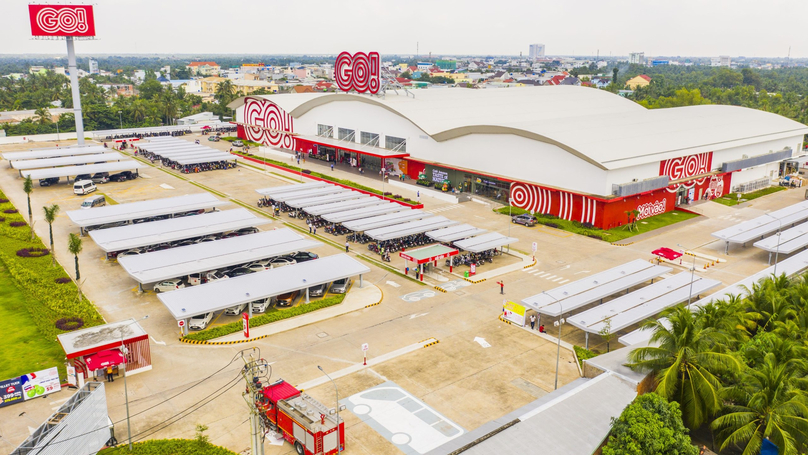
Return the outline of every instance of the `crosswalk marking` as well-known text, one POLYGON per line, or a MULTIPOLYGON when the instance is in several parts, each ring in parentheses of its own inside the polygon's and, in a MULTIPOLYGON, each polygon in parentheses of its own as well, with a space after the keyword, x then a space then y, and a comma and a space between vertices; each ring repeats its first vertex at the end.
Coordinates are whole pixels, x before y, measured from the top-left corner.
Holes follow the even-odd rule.
POLYGON ((548 280, 551 280, 557 276, 558 275, 550 275, 552 276, 542 277, 548 280))
POLYGON ((563 280, 563 277, 559 277, 557 278, 556 278, 551 281, 556 282, 557 282, 561 280, 562 278, 563 280))
POLYGON ((563 284, 569 281, 569 279, 564 279, 563 281, 559 282, 559 284, 563 284))
POLYGON ((424 211, 431 213, 438 213, 462 207, 459 205, 448 205, 450 206, 445 206, 427 210, 424 211))

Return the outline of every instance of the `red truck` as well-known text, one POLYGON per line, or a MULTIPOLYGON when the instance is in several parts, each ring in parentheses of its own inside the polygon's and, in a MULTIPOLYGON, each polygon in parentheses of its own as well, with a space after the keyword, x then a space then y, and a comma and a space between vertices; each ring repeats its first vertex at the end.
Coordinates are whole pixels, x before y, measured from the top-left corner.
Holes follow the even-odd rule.
POLYGON ((285 440, 294 445, 297 455, 331 455, 344 451, 345 436, 344 431, 344 422, 338 417, 334 408, 329 408, 281 379, 270 384, 261 386, 257 399, 256 405, 261 413, 265 428, 269 428, 282 433, 285 440))

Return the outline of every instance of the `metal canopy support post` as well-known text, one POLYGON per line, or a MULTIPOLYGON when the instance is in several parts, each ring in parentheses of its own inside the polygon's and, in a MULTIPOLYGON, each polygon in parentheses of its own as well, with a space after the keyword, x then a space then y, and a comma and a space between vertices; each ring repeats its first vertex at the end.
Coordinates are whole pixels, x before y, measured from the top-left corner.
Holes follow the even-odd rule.
POLYGON ((78 145, 84 145, 84 130, 81 104, 78 77, 78 71, 76 61, 76 56, 74 46, 74 38, 68 35, 66 38, 68 57, 69 76, 71 83, 73 107, 76 127, 77 141, 78 145))
POLYGON ((138 293, 141 294, 144 292, 142 283, 138 283, 138 293))
POLYGON ((249 319, 252 319, 253 315, 252 306, 252 302, 248 302, 247 307, 248 305, 248 315, 249 319))
POLYGON ((359 284, 360 282, 359 287, 362 288, 363 288, 363 277, 361 273, 359 276, 359 284))
POLYGON ((585 348, 588 349, 589 343, 589 332, 585 332, 585 348))
POLYGON ((309 289, 307 286, 306 291, 305 299, 306 297, 305 303, 310 303, 309 296, 309 289))
POLYGON ((183 329, 183 335, 186 336, 188 335, 188 329, 189 319, 185 319, 182 331, 183 329))

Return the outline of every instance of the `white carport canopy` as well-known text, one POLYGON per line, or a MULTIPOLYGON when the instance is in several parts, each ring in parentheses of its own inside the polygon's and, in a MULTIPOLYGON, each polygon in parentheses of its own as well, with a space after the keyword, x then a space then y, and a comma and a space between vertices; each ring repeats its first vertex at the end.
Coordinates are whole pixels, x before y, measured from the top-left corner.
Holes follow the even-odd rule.
POLYGON ((221 310, 253 301, 319 285, 354 276, 369 273, 370 269, 365 265, 345 254, 339 254, 292 265, 249 274, 159 294, 158 297, 176 320, 187 319, 200 314, 221 310))
POLYGON ((270 223, 269 219, 256 217, 249 210, 242 208, 202 214, 106 229, 90 231, 90 236, 102 250, 108 253, 181 240, 262 225, 270 223))
POLYGON ((319 181, 317 182, 311 182, 303 184, 293 184, 254 190, 258 193, 264 196, 271 197, 292 192, 305 191, 311 189, 322 188, 330 185, 328 183, 319 181))
POLYGON ((70 147, 39 149, 31 151, 11 152, 7 152, 3 154, 3 158, 10 161, 31 160, 35 159, 52 158, 93 154, 102 153, 105 151, 111 151, 102 146, 92 145, 90 146, 70 147))
POLYGON ((200 164, 223 161, 232 161, 237 159, 239 157, 226 153, 219 153, 217 154, 199 155, 187 157, 178 158, 174 161, 181 165, 200 164))
POLYGON ((671 271, 671 268, 652 264, 644 260, 638 259, 587 277, 523 299, 522 303, 539 313, 553 317, 558 317, 564 312, 568 313, 573 310, 577 309, 660 276, 671 271))
POLYGON ((714 232, 711 235, 728 243, 745 243, 766 235, 776 231, 791 224, 802 222, 808 219, 808 201, 804 201, 784 208, 722 230, 714 232))
POLYGON ((416 209, 414 210, 401 211, 357 220, 343 223, 343 227, 356 232, 361 232, 369 230, 393 225, 420 219, 426 219, 434 216, 433 214, 416 209))
POLYGON ((65 212, 71 221, 82 228, 123 221, 128 221, 150 217, 173 214, 203 209, 210 209, 232 204, 228 201, 221 201, 208 192, 195 194, 111 205, 89 209, 82 209, 65 212))
POLYGON ((106 172, 110 172, 108 173, 132 170, 136 170, 147 166, 133 160, 125 160, 121 161, 99 164, 93 164, 77 166, 67 166, 55 168, 40 169, 21 171, 23 177, 29 176, 34 180, 55 177, 65 177, 74 176, 82 174, 91 174, 106 172))
POLYGON ((211 242, 206 242, 138 255, 125 256, 117 261, 134 280, 142 284, 159 282, 168 279, 187 276, 191 274, 209 271, 279 256, 321 246, 321 242, 305 238, 287 228, 222 239, 211 242))
POLYGON ((15 161, 11 162, 12 167, 19 170, 35 169, 39 169, 52 167, 92 163, 118 161, 129 158, 115 152, 111 153, 106 153, 85 155, 42 159, 19 161, 15 161))
POLYGON ((441 242, 450 242, 467 238, 486 233, 488 230, 477 228, 469 224, 462 224, 425 233, 427 236, 436 241, 441 242))
POLYGON ((221 151, 213 148, 191 145, 192 146, 177 149, 173 149, 162 151, 157 151, 153 152, 157 156, 165 158, 169 158, 180 155, 185 155, 195 153, 225 153, 221 151))
POLYGON ((359 192, 349 190, 341 188, 339 189, 335 189, 333 193, 328 195, 302 199, 298 199, 287 202, 287 205, 294 208, 303 208, 320 205, 345 201, 349 200, 362 198, 367 196, 359 192))
POLYGON ((771 254, 776 252, 786 254, 790 254, 802 248, 808 246, 808 225, 803 224, 781 232, 780 235, 774 235, 754 243, 754 246, 769 252, 771 259, 771 254))
POLYGON ((323 215, 323 219, 333 223, 341 223, 355 220, 364 219, 375 216, 411 210, 410 209, 399 204, 389 202, 385 204, 377 206, 364 207, 356 209, 323 215))
MULTIPOLYGON (((614 333, 651 317, 670 307, 686 301, 691 293, 691 273, 683 272, 663 280, 580 313, 570 316, 566 320, 571 324, 588 333, 599 333, 604 329, 607 319, 611 321, 609 331, 614 333)), ((721 285, 721 281, 695 276, 692 280, 692 296, 695 297, 702 293, 721 285)))
POLYGON ((499 233, 493 232, 462 240, 453 242, 453 244, 460 249, 474 253, 477 253, 489 250, 506 245, 517 242, 519 239, 505 236, 499 233))
POLYGON ((196 144, 193 142, 182 140, 174 140, 176 141, 154 143, 146 144, 139 144, 136 146, 140 149, 150 151, 164 150, 168 150, 177 149, 185 147, 201 147, 201 144, 196 144))
POLYGON ((336 189, 333 185, 329 185, 321 188, 308 189, 300 191, 285 193, 272 197, 275 201, 283 202, 296 200, 332 194, 336 189))
MULTIPOLYGON (((153 133, 180 131, 183 131, 197 129, 201 129, 201 126, 208 125, 212 127, 225 126, 230 126, 229 122, 222 122, 217 120, 217 121, 204 122, 192 125, 172 125, 149 127, 119 129, 101 130, 92 132, 93 136, 115 135, 120 136, 153 133)), ((153 140, 161 138, 160 135, 156 137, 149 137, 143 139, 153 140)), ((167 138, 176 139, 172 136, 164 136, 167 138)))
POLYGON ((366 235, 377 241, 384 241, 423 233, 456 224, 457 222, 441 216, 435 216, 426 219, 418 220, 371 230, 364 231, 366 235))
POLYGON ((378 198, 365 195, 364 197, 351 200, 307 207, 304 210, 311 215, 320 216, 327 214, 351 210, 359 208, 383 205, 386 203, 378 198))
MULTIPOLYGON (((694 310, 713 301, 717 301, 729 298, 730 295, 742 296, 746 296, 752 288, 754 284, 765 278, 769 278, 773 275, 775 266, 771 266, 761 271, 735 283, 732 285, 697 301, 691 304, 691 308, 694 310)), ((777 271, 778 275, 783 274, 790 277, 808 269, 808 250, 777 263, 777 271)), ((652 336, 652 332, 649 330, 638 329, 622 336, 617 340, 622 344, 628 346, 643 342, 647 342, 652 336)), ((671 326, 665 317, 659 321, 667 327, 671 326)))

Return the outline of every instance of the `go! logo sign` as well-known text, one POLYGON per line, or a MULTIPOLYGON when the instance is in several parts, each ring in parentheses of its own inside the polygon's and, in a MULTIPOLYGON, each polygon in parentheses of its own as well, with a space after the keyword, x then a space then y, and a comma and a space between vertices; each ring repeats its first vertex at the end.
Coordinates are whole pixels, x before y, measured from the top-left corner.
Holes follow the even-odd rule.
POLYGON ((29 17, 33 36, 79 36, 86 37, 95 36, 93 9, 92 5, 51 5, 29 4, 29 17))
POLYGON ((360 93, 370 92, 371 93, 378 93, 380 89, 380 55, 376 52, 367 53, 359 52, 353 55, 347 52, 343 52, 338 55, 335 65, 335 78, 337 85, 341 90, 346 91, 354 90, 360 93))

